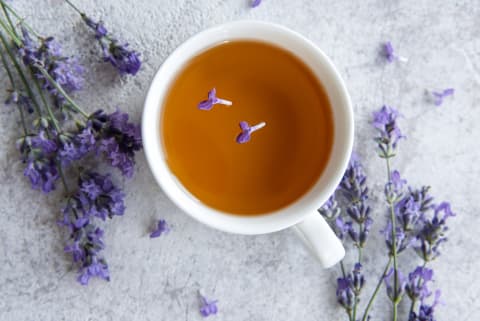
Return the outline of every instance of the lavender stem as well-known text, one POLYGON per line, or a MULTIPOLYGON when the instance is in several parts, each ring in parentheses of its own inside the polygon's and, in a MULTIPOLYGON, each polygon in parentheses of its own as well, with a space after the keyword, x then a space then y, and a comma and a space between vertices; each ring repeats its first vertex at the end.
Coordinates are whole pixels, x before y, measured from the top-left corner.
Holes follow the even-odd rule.
POLYGON ((0 0, 1 5, 4 10, 6 16, 13 28, 13 24, 10 19, 9 16, 5 10, 5 8, 12 13, 19 22, 21 24, 27 28, 29 32, 30 32, 36 36, 38 38, 42 38, 33 28, 24 21, 24 18, 23 18, 17 14, 15 10, 3 0, 0 0))
POLYGON ((362 321, 367 321, 368 314, 382 284, 390 266, 392 262, 392 257, 390 256, 388 261, 383 272, 371 297, 364 312, 362 319, 362 321))
MULTIPOLYGON (((396 237, 396 222, 393 203, 390 199, 389 201, 390 213, 390 218, 392 222, 392 253, 394 268, 394 286, 393 290, 394 294, 393 296, 395 299, 393 302, 393 321, 397 321, 397 308, 398 304, 397 297, 397 290, 398 284, 397 277, 398 271, 397 260, 396 237)), ((386 157, 386 162, 388 181, 389 183, 391 180, 390 157, 386 157)))

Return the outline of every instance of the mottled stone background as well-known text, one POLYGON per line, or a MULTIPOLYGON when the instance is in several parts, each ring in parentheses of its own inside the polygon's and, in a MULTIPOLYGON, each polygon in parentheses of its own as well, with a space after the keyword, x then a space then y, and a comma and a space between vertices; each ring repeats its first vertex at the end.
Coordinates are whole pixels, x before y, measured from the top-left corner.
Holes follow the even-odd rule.
MULTIPOLYGON (((150 79, 169 53, 190 36, 212 25, 239 19, 256 19, 279 23, 298 31, 314 41, 332 58, 346 82, 354 102, 356 126, 356 149, 366 161, 376 222, 365 256, 368 275, 379 273, 386 259, 379 231, 384 226, 385 214, 381 193, 385 174, 384 163, 375 156, 372 140, 373 131, 368 123, 372 111, 385 103, 398 107, 405 117, 399 122, 409 139, 402 142, 399 155, 393 164, 414 184, 429 184, 439 200, 450 200, 458 216, 451 221, 450 239, 440 260, 434 263, 438 287, 443 289, 445 305, 438 308, 438 320, 475 320, 480 312, 479 237, 480 152, 478 146, 480 135, 480 110, 477 104, 480 98, 480 1, 392 0, 264 0, 260 7, 251 11, 246 0, 76 0, 77 4, 96 17, 105 19, 107 26, 142 52, 143 68, 137 77, 119 80, 114 72, 92 54, 91 36, 74 13, 60 0, 16 0, 11 2, 38 29, 61 40, 69 52, 78 54, 88 68, 86 89, 77 98, 89 111, 101 107, 112 111, 116 105, 130 112, 134 120, 140 120, 143 101, 150 79), (379 57, 380 43, 390 39, 401 54, 409 58, 408 63, 387 64, 379 57), (427 101, 424 90, 455 87, 455 96, 438 109, 427 101)), ((19 133, 17 116, 12 107, 2 107, 0 133, 0 273, 0 320, 12 321, 87 320, 200 320, 196 290, 203 289, 208 295, 219 299, 219 314, 211 319, 234 321, 345 320, 345 314, 335 305, 334 285, 339 269, 322 270, 301 246, 291 231, 253 237, 224 234, 201 225, 180 212, 165 196, 155 183, 149 171, 143 155, 139 155, 136 176, 126 185, 128 209, 126 215, 109 223, 106 233, 107 254, 112 276, 112 282, 93 281, 87 288, 75 283, 75 273, 62 250, 64 237, 54 221, 59 217, 59 193, 46 196, 31 190, 25 179, 13 143, 19 133), (174 228, 169 235, 153 240, 148 239, 147 232, 156 218, 165 218, 174 228)), ((382 289, 380 299, 373 310, 374 320, 387 320, 390 312, 382 289)), ((416 259, 412 256, 401 259, 404 266, 413 267, 416 259)), ((7 86, 4 75, 0 81, 2 96, 7 86)), ((371 292, 375 281, 369 277, 366 292, 371 292)))

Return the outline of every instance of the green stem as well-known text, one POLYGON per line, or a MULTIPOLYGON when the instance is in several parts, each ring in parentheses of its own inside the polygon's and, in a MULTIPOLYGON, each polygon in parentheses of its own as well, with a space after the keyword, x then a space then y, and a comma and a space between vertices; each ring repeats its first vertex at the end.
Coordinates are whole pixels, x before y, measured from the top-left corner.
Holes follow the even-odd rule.
POLYGON ((67 196, 70 195, 70 194, 67 182, 66 181, 65 176, 62 169, 61 165, 57 159, 56 163, 57 169, 61 178, 61 180, 65 190, 67 196))
MULTIPOLYGON (((25 22, 24 23, 24 18, 17 14, 15 10, 3 0, 0 0, 1 5, 5 12, 5 8, 13 14, 18 21, 28 29, 28 31, 35 35, 38 38, 43 39, 32 27, 25 22)), ((13 29, 14 24, 10 21, 13 29)), ((7 19, 10 20, 8 17, 7 15, 7 19)))
POLYGON ((40 116, 41 112, 40 107, 37 101, 35 96, 32 91, 30 87, 26 77, 21 67, 18 63, 15 57, 11 51, 8 45, 7 41, 4 36, 0 31, 0 40, 4 47, 6 52, 13 64, 29 96, 33 103, 35 109, 40 116))
MULTIPOLYGON (((398 301, 396 300, 398 293, 397 294, 398 282, 398 269, 397 260, 396 237, 396 222, 393 202, 389 199, 390 214, 392 234, 392 253, 394 269, 394 277, 393 288, 394 296, 395 300, 393 300, 393 321, 397 321, 397 313, 398 301)), ((386 160, 387 174, 388 178, 388 182, 391 182, 391 177, 390 158, 387 157, 386 160)))
POLYGON ((17 46, 21 46, 22 42, 21 41, 17 36, 13 30, 2 20, 4 19, 0 19, 0 25, 9 36, 11 37, 12 41, 14 41, 17 46))
POLYGON ((343 261, 344 260, 340 261, 340 265, 343 278, 346 278, 346 274, 345 269, 343 262, 343 261))
POLYGON ((14 34, 18 37, 18 33, 16 32, 15 27, 7 10, 5 5, 2 0, 1 4, 0 2, 3 11, 8 23, 10 26, 14 34))
POLYGON ((363 315, 362 320, 362 321, 366 321, 368 316, 368 314, 376 297, 385 277, 392 262, 392 257, 389 257, 389 259, 380 278, 374 291, 368 303, 363 315))
POLYGON ((39 70, 44 76, 61 94, 72 106, 75 111, 80 113, 83 116, 88 119, 89 115, 84 112, 73 100, 65 91, 49 74, 42 66, 36 65, 38 66, 36 66, 39 70))
POLYGON ((69 0, 63 0, 78 13, 83 16, 84 15, 86 15, 77 7, 69 0))
POLYGON ((44 94, 39 82, 36 78, 32 69, 33 68, 29 68, 30 73, 34 84, 38 92, 44 106, 47 111, 47 113, 51 120, 57 132, 57 133, 61 133, 61 129, 57 119, 54 114, 44 94))
MULTIPOLYGON (((6 71, 13 90, 16 91, 16 88, 14 79, 7 61, 3 52, 4 51, 0 51, 0 56, 4 67, 6 71)), ((25 121, 24 113, 22 107, 17 104, 18 109, 20 114, 21 122, 23 129, 25 135, 28 136, 29 135, 27 127, 25 121)))

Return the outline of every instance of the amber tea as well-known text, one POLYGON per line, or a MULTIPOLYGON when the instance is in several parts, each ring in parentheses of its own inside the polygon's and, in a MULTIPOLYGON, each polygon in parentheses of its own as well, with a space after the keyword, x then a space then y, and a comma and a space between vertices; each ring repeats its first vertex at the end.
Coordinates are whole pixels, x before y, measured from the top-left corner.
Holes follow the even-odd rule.
POLYGON ((280 209, 294 202, 311 188, 325 169, 332 149, 334 128, 331 106, 326 91, 310 69, 299 59, 288 51, 266 43, 250 41, 232 41, 217 45, 196 56, 181 70, 173 82, 166 98, 161 121, 161 135, 168 165, 172 172, 187 190, 205 205, 227 213, 243 215, 260 215, 280 209), (214 87, 218 97, 232 102, 232 104, 215 104, 208 110, 198 108, 199 104, 214 87), (238 137, 242 131, 238 124, 244 121, 252 125, 265 123, 261 129, 251 134, 248 141, 239 143, 238 137))

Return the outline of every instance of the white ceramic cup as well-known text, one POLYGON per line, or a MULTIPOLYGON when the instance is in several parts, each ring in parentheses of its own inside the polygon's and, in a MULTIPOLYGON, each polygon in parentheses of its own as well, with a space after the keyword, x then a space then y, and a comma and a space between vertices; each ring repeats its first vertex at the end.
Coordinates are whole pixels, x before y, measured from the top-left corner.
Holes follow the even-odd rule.
POLYGON ((354 126, 351 102, 343 81, 329 58, 313 43, 299 34, 279 25, 254 21, 238 21, 217 26, 202 32, 190 38, 173 52, 158 70, 152 82, 145 101, 142 123, 142 134, 145 153, 153 175, 168 197, 182 210, 200 222, 223 231, 242 234, 264 234, 292 227, 324 267, 330 267, 342 259, 345 253, 343 246, 317 210, 329 197, 338 185, 347 166, 352 149, 354 126), (177 75, 192 58, 209 48, 224 42, 236 40, 255 40, 275 45, 292 53, 302 60, 313 71, 325 88, 332 106, 334 123, 334 138, 332 150, 327 166, 319 179, 308 192, 293 203, 277 211, 254 216, 242 216, 229 214, 207 206, 188 192, 172 173, 167 165, 161 137, 161 118, 164 100, 171 84, 177 75))

